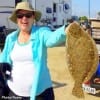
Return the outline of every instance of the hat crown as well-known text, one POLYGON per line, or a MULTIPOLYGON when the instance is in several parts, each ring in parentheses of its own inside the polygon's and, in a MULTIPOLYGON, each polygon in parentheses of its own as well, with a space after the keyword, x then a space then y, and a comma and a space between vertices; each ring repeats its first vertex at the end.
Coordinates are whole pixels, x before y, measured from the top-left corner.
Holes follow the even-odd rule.
POLYGON ((33 11, 35 16, 34 20, 35 18, 35 21, 39 21, 41 17, 41 12, 34 9, 30 3, 28 2, 21 2, 17 4, 16 7, 13 12, 11 16, 9 17, 11 21, 14 21, 12 22, 17 23, 16 11, 18 10, 22 10, 33 11))
POLYGON ((32 11, 34 11, 34 7, 33 9, 32 6, 28 3, 30 2, 21 2, 17 4, 15 9, 17 10, 20 9, 32 11))

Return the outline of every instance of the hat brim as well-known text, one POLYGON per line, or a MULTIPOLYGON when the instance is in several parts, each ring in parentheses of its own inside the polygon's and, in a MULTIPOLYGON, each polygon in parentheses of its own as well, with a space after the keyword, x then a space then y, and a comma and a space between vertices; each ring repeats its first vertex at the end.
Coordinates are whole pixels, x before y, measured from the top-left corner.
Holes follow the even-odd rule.
MULTIPOLYGON (((17 24, 17 20, 16 13, 16 9, 9 18, 10 20, 16 24, 17 24)), ((41 12, 39 11, 34 11, 35 16, 35 20, 36 22, 40 20, 41 16, 41 12)))

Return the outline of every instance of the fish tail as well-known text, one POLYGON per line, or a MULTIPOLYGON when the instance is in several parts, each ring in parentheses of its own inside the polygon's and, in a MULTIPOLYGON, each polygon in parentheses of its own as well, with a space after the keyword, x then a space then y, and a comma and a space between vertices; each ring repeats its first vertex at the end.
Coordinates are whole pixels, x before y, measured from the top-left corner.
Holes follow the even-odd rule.
POLYGON ((85 97, 84 94, 83 90, 81 86, 77 85, 76 87, 75 85, 72 91, 72 95, 76 96, 78 98, 84 98, 85 97))

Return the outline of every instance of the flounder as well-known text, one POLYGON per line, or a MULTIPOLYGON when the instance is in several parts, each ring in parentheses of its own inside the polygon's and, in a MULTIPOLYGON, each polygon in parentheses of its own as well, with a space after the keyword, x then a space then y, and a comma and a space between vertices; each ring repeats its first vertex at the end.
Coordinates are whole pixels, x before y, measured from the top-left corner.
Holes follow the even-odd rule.
POLYGON ((82 88, 82 84, 85 80, 86 81, 90 80, 92 76, 96 71, 99 61, 98 52, 95 42, 91 36, 86 32, 84 30, 77 22, 74 22, 70 24, 69 25, 66 29, 66 31, 65 29, 67 37, 66 42, 66 57, 67 65, 71 74, 73 78, 75 83, 74 82, 74 86, 72 92, 73 95, 79 98, 83 98, 84 97, 84 93, 82 88))

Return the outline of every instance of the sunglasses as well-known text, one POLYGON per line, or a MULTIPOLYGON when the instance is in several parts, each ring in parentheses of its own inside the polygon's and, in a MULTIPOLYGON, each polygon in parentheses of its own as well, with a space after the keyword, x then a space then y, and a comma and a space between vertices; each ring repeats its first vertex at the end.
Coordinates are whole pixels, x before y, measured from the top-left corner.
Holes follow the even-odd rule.
POLYGON ((16 17, 20 19, 24 17, 29 18, 31 18, 33 14, 34 13, 27 13, 25 14, 16 14, 16 17))

